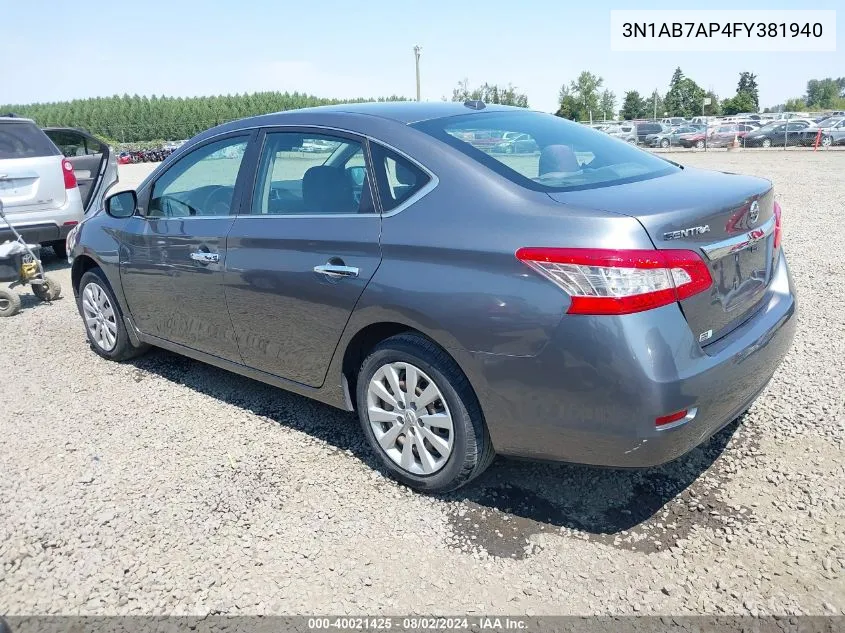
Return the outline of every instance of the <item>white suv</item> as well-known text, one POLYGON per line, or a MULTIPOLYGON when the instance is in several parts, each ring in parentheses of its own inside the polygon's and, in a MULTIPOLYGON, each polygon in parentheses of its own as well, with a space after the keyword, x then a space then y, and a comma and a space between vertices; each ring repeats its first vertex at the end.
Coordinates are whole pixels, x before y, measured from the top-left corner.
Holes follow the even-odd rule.
MULTIPOLYGON (((66 133, 79 135, 85 148, 85 139, 90 138, 92 153, 74 151, 72 155, 66 157, 49 136, 31 120, 12 116, 1 116, 0 121, 0 195, 8 220, 29 242, 53 247, 57 256, 65 258, 65 238, 70 230, 83 220, 86 209, 98 204, 107 188, 116 181, 116 169, 109 169, 113 158, 107 146, 89 135, 76 130, 62 129, 66 133), (79 184, 85 184, 85 191, 81 193, 79 184)), ((0 228, 0 243, 13 238, 10 230, 4 224, 0 228)))

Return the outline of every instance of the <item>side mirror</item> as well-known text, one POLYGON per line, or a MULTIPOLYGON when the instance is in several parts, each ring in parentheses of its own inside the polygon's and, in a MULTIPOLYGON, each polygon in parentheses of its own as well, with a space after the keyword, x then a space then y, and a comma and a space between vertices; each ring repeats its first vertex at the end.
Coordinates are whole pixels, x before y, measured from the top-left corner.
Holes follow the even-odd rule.
POLYGON ((118 219, 131 217, 135 214, 137 206, 137 196, 135 190, 129 190, 117 193, 108 197, 105 201, 105 209, 108 215, 118 219))
POLYGON ((364 182, 366 174, 366 168, 362 166, 354 166, 352 167, 348 167, 346 171, 350 178, 353 183, 357 186, 362 186, 364 182))

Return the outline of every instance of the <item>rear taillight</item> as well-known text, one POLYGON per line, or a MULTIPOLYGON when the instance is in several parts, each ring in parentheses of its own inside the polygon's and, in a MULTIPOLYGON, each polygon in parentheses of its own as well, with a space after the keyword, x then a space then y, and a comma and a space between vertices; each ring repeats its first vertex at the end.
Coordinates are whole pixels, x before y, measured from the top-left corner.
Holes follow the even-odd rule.
POLYGON ((773 210, 775 219, 774 238, 774 249, 778 249, 780 247, 782 238, 782 230, 781 217, 782 213, 780 205, 776 202, 774 202, 773 210))
POLYGON ((706 290, 712 285, 712 279, 705 263, 696 252, 687 250, 629 250, 527 247, 516 251, 516 257, 556 284, 571 296, 571 304, 567 312, 571 314, 616 315, 644 311, 680 301, 706 290))
POLYGON ((63 159, 62 162, 62 169, 64 180, 64 185, 66 189, 71 189, 77 187, 77 181, 74 173, 73 166, 70 161, 63 159))

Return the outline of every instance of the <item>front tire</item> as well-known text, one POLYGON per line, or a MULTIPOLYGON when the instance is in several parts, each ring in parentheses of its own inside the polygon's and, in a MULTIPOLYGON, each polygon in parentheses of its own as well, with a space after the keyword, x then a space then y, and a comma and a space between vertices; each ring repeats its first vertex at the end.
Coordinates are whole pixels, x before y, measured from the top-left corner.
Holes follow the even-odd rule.
POLYGON ((762 148, 770 148, 772 145, 772 140, 768 138, 764 138, 761 143, 762 148))
POLYGON ((93 268, 84 274, 80 282, 77 303, 79 311, 82 317, 89 343, 96 353, 106 359, 116 361, 126 360, 146 351, 146 346, 136 347, 132 344, 125 326, 121 309, 107 280, 101 269, 93 268))
POLYGON ((364 434, 383 466, 393 478, 414 489, 430 493, 442 493, 457 489, 482 473, 490 465, 495 454, 476 396, 463 373, 451 357, 429 340, 417 334, 401 334, 381 342, 363 362, 357 380, 357 408, 364 434))
POLYGON ((823 147, 829 147, 833 144, 832 143, 833 140, 831 136, 823 136, 821 140, 820 145, 823 147))
POLYGON ((696 141, 695 146, 698 149, 703 149, 705 145, 705 144, 703 140, 698 140, 700 141, 696 141))

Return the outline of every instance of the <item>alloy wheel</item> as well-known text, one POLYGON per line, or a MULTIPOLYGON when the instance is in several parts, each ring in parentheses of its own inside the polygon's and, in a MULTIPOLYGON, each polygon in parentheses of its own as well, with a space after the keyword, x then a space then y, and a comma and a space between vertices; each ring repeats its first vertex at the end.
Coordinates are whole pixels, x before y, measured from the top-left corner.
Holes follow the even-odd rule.
POLYGON ((115 310, 111 304, 108 296, 102 287, 96 283, 92 282, 86 285, 82 294, 82 300, 83 316, 91 339, 102 351, 109 352, 114 349, 117 342, 117 327, 115 310))
POLYGON ((416 475, 432 475, 445 466, 452 452, 455 436, 452 417, 444 395, 431 378, 419 368, 407 362, 391 362, 378 368, 369 383, 367 393, 367 405, 368 419, 377 443, 388 457, 403 470, 416 475))

